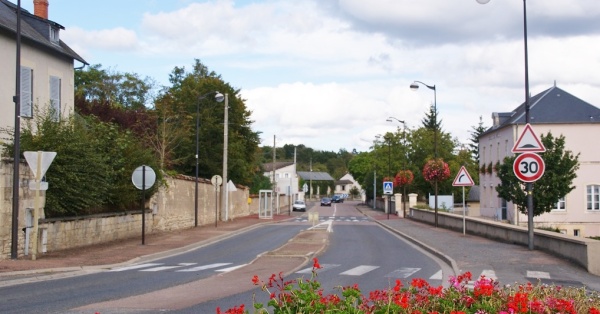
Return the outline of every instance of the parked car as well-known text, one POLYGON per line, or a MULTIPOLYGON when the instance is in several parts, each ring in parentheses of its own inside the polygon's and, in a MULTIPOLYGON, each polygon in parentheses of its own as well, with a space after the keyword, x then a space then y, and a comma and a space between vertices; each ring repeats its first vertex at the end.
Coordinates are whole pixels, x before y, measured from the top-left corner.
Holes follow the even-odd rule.
POLYGON ((300 211, 305 212, 306 210, 306 205, 304 201, 302 200, 296 200, 293 205, 292 208, 293 211, 300 211))
POLYGON ((342 203, 344 202, 344 198, 339 195, 334 195, 332 198, 332 202, 335 203, 342 203))
POLYGON ((330 198, 329 198, 326 197, 321 199, 321 206, 331 206, 331 202, 332 203, 330 198))

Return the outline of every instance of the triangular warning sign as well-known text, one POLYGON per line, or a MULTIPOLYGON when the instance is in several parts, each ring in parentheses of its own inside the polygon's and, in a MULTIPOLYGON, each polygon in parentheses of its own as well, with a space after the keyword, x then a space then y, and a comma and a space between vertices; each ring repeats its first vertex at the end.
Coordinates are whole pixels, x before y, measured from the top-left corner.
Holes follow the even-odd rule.
POLYGON ((41 180, 44 176, 47 170, 57 154, 56 152, 46 152, 40 151, 36 152, 30 151, 25 151, 24 156, 28 164, 29 165, 34 176, 37 180, 41 180), (38 168, 39 166, 40 178, 37 177, 38 173, 38 168), (39 158, 39 165, 38 162, 38 156, 39 158))
POLYGON ((452 186, 473 186, 474 182, 468 172, 464 166, 462 166, 453 182, 452 186))
POLYGON ((534 152, 534 153, 547 151, 537 136, 533 131, 530 124, 526 124, 524 129, 519 138, 513 147, 512 150, 513 153, 534 152))

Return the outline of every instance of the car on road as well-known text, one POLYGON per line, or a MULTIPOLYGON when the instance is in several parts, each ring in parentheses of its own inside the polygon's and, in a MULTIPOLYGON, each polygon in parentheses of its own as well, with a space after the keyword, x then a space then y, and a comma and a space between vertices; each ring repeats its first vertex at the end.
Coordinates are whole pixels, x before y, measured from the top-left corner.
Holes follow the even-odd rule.
POLYGON ((331 206, 332 201, 331 200, 331 199, 326 197, 321 199, 321 206, 331 206))
POLYGON ((296 200, 293 205, 292 208, 293 211, 300 211, 305 212, 306 210, 306 205, 304 201, 302 200, 296 200))
POLYGON ((332 198, 332 202, 335 203, 343 203, 344 199, 339 195, 334 195, 332 198))

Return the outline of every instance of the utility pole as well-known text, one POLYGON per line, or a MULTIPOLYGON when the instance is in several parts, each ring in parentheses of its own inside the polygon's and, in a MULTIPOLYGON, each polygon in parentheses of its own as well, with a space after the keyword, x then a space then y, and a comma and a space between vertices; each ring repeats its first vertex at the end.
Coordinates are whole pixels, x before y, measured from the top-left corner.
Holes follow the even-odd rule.
MULTIPOLYGON (((275 210, 277 203, 275 199, 277 195, 277 191, 276 170, 276 135, 274 135, 273 138, 273 143, 272 162, 272 166, 273 172, 272 176, 273 184, 273 207, 275 210)), ((279 212, 279 210, 277 207, 277 212, 279 212)))

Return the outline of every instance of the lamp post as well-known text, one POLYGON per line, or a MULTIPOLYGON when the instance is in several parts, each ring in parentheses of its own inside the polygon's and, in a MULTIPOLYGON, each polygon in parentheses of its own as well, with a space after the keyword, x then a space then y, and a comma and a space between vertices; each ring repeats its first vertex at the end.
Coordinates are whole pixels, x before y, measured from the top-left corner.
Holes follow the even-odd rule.
POLYGON ((195 202, 194 207, 195 227, 199 226, 198 225, 198 180, 199 172, 198 174, 199 164, 199 109, 201 101, 212 94, 215 94, 215 100, 219 102, 223 101, 223 95, 216 91, 212 91, 199 97, 197 102, 196 119, 196 140, 195 163, 195 198, 194 196, 195 202))
POLYGON ((216 96, 221 98, 220 102, 224 99, 224 135, 223 158, 223 171, 222 204, 223 207, 222 212, 222 219, 224 216, 224 221, 228 221, 228 178, 227 176, 228 172, 227 168, 228 162, 228 108, 229 110, 228 101, 228 95, 226 92, 223 97, 222 93, 216 96))
MULTIPOLYGON (((524 73, 525 95, 525 122, 527 125, 530 121, 530 102, 529 81, 528 58, 528 44, 527 27, 526 0, 523 0, 523 22, 524 44, 524 73)), ((529 250, 534 250, 534 243, 533 239, 534 237, 533 222, 533 208, 532 187, 532 183, 526 183, 527 206, 528 218, 528 246, 529 250)), ((491 0, 475 0, 481 4, 486 4, 491 0)))
MULTIPOLYGON (((434 91, 434 126, 433 124, 434 130, 434 159, 437 159, 437 106, 436 85, 429 85, 424 83, 420 81, 414 81, 410 86, 411 90, 418 90, 420 84, 434 91)), ((435 222, 435 227, 438 227, 438 183, 436 179, 434 182, 434 190, 435 195, 434 200, 435 222)), ((480 1, 486 1, 484 0, 477 0, 480 1)))
MULTIPOLYGON (((406 170, 406 133, 405 135, 406 128, 406 124, 404 120, 400 120, 394 117, 390 117, 385 121, 389 122, 393 122, 394 119, 398 122, 403 124, 403 147, 404 145, 405 154, 402 165, 403 170, 406 170)), ((403 188, 402 200, 402 204, 403 218, 405 218, 406 214, 406 185, 404 185, 403 188)))

